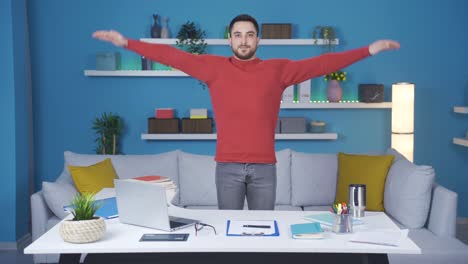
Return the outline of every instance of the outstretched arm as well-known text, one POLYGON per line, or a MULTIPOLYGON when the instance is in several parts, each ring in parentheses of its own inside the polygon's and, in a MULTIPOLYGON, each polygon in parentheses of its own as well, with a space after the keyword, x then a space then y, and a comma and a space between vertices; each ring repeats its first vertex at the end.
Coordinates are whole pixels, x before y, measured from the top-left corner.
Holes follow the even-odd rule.
POLYGON ((157 62, 174 67, 206 83, 213 79, 213 77, 216 72, 215 59, 209 55, 196 55, 180 50, 169 45, 159 44, 152 44, 125 38, 123 35, 116 31, 112 30, 108 31, 101 30, 93 33, 92 36, 97 39, 109 42, 116 46, 126 48, 157 62))
POLYGON ((368 46, 361 48, 343 52, 333 53, 329 53, 319 56, 302 60, 288 62, 283 69, 282 74, 282 78, 283 82, 286 87, 293 84, 299 83, 303 81, 330 73, 339 70, 365 58, 371 55, 375 55, 383 51, 397 49, 401 46, 398 42, 390 40, 378 40, 368 46))

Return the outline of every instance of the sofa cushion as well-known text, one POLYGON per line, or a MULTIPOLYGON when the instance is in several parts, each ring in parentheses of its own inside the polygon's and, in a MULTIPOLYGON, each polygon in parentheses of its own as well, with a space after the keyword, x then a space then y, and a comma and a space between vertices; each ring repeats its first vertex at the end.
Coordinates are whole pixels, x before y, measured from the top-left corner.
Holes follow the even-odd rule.
POLYGON ((68 165, 69 170, 76 187, 80 193, 97 193, 104 188, 114 188, 114 179, 118 178, 114 168, 110 159, 108 158, 104 160, 95 164, 88 166, 76 166, 68 165))
POLYGON ((422 254, 388 254, 389 263, 407 264, 420 263, 443 264, 467 263, 468 255, 468 246, 457 239, 450 237, 443 237, 437 236, 425 228, 419 229, 410 229, 408 236, 419 248, 420 246, 422 254))
POLYGON ((348 188, 350 184, 366 184, 366 210, 375 211, 383 211, 384 209, 383 205, 385 181, 388 172, 394 158, 393 155, 372 156, 370 155, 355 155, 340 153, 338 155, 338 175, 337 188, 335 202, 348 202, 348 188))
POLYGON ((291 180, 292 192, 291 205, 297 206, 329 205, 333 203, 335 197, 337 177, 337 154, 316 154, 304 153, 292 151, 291 158, 291 180))
POLYGON ((285 149, 277 152, 276 153, 277 164, 276 162, 277 179, 276 200, 275 205, 290 205, 291 203, 291 149, 285 149))
POLYGON ((304 207, 304 211, 329 211, 330 207, 330 205, 323 205, 321 206, 308 206, 304 207))
POLYGON ((44 198, 49 208, 55 215, 61 219, 65 218, 69 213, 64 211, 63 207, 70 204, 74 196, 78 194, 78 192, 72 184, 64 182, 42 182, 42 190, 44 198))
POLYGON ((420 228, 424 226, 429 212, 432 188, 435 176, 433 168, 429 166, 419 166, 412 163, 395 150, 391 149, 386 153, 396 157, 389 171, 385 185, 384 200, 385 211, 394 218, 408 228, 420 228))
POLYGON ((184 206, 199 205, 210 205, 217 206, 217 197, 215 181, 215 170, 216 164, 213 156, 203 155, 199 155, 181 152, 179 156, 179 178, 180 200, 180 205, 184 206))
MULTIPOLYGON (((177 157, 179 150, 159 154, 145 155, 108 155, 86 154, 79 154, 68 151, 64 151, 64 156, 66 165, 81 166, 88 166, 96 163, 108 158, 110 158, 118 176, 121 179, 127 179, 141 176, 154 175, 158 175, 170 177, 177 186, 178 184, 178 168, 177 157)), ((61 180, 62 181, 69 181, 64 177, 71 177, 67 166, 65 166, 65 174, 61 180)))

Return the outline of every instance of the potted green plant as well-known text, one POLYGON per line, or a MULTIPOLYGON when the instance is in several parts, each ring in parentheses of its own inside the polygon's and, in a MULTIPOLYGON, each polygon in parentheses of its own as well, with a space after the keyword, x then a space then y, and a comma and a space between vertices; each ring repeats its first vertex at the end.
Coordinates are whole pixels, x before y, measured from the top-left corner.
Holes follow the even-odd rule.
POLYGON ((205 37, 206 33, 193 22, 188 21, 182 25, 178 33, 176 39, 177 37, 176 45, 181 48, 188 52, 195 54, 205 54, 207 45, 205 41, 205 37))
POLYGON ((74 197, 69 207, 73 215, 73 219, 63 221, 59 229, 59 233, 64 241, 72 243, 90 243, 99 240, 104 235, 106 228, 104 219, 100 217, 96 217, 95 214, 99 207, 98 203, 95 201, 94 194, 88 193, 79 194, 74 197))
POLYGON ((93 124, 93 128, 98 136, 95 141, 97 142, 97 146, 96 151, 97 154, 111 154, 113 155, 121 153, 119 147, 120 147, 119 140, 123 130, 123 121, 121 117, 112 113, 103 113, 101 117, 94 120, 93 124))
POLYGON ((316 45, 319 37, 320 38, 324 40, 324 51, 325 53, 334 51, 334 42, 336 37, 336 33, 334 28, 331 26, 316 26, 313 31, 312 33, 312 37, 315 41, 316 45))

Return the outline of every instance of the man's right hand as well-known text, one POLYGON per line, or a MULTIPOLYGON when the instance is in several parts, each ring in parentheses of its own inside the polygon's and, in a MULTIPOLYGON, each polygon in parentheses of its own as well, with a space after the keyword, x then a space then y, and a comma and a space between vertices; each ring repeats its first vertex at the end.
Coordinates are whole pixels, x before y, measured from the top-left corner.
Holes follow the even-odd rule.
POLYGON ((97 31, 92 34, 92 37, 103 41, 107 41, 112 43, 117 46, 122 47, 126 47, 128 43, 127 39, 121 34, 119 32, 112 30, 108 31, 104 30, 99 30, 101 31, 97 31))

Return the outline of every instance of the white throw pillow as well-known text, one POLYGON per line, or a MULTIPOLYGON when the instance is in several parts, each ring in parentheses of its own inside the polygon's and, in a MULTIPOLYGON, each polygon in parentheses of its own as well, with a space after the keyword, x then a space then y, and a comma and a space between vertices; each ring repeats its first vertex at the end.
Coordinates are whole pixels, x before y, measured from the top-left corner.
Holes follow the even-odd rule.
POLYGON ((78 192, 72 184, 64 182, 42 182, 42 190, 45 201, 49 208, 55 215, 61 219, 65 218, 69 213, 64 211, 63 207, 70 204, 74 196, 78 194, 78 192))

